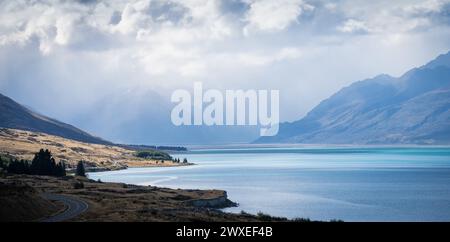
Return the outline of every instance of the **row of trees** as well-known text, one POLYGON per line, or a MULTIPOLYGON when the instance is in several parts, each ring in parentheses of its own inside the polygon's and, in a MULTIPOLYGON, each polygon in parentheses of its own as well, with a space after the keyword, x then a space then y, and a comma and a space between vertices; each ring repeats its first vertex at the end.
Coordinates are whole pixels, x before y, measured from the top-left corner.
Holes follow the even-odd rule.
POLYGON ((52 156, 50 151, 41 149, 38 153, 36 153, 31 163, 29 161, 21 160, 20 161, 16 159, 10 161, 9 166, 8 164, 7 170, 9 173, 22 174, 40 175, 57 176, 66 176, 66 169, 64 162, 60 162, 56 163, 55 159, 52 156))
MULTIPOLYGON (((173 162, 178 163, 180 163, 181 162, 179 158, 175 158, 174 160, 173 158, 173 162)), ((183 160, 183 163, 188 163, 187 159, 185 157, 183 160)))
POLYGON ((64 162, 60 161, 61 162, 56 163, 50 151, 41 149, 38 153, 36 153, 30 166, 30 170, 32 171, 32 174, 38 175, 61 176, 65 176, 66 174, 65 166, 64 162))
POLYGON ((167 153, 161 151, 153 150, 140 150, 135 153, 135 156, 138 157, 146 159, 163 160, 172 160, 172 157, 167 153))
MULTIPOLYGON (((66 167, 64 161, 56 162, 52 156, 51 151, 42 149, 36 154, 31 162, 24 160, 16 160, 18 159, 11 160, 7 166, 3 160, 0 160, 0 164, 10 173, 19 174, 42 175, 51 176, 58 176, 56 177, 66 176, 66 167)), ((86 176, 85 172, 84 163, 80 160, 77 165, 76 175, 81 176, 86 176)))

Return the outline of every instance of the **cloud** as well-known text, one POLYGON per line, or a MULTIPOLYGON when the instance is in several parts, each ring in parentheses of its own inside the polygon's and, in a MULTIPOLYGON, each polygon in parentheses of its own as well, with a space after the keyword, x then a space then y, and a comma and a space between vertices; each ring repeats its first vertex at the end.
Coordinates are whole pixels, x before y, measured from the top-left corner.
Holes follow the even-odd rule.
POLYGON ((366 33, 370 32, 369 29, 364 22, 353 19, 350 19, 346 21, 345 22, 342 26, 338 26, 338 30, 345 33, 366 33))
MULTIPOLYGON (((299 0, 142 0, 78 1, 56 0, 23 0, 19 1, 0 1, 0 91, 51 116, 77 124, 79 118, 99 100, 113 99, 131 107, 139 100, 126 90, 156 90, 163 100, 174 89, 189 87, 196 81, 203 81, 207 87, 227 89, 281 89, 282 120, 293 120, 300 117, 321 100, 352 81, 385 72, 395 75, 450 49, 449 1, 392 1, 388 0, 372 1, 343 0, 334 2, 299 0), (49 95, 35 95, 35 86, 45 89, 49 95)), ((118 115, 105 112, 103 119, 107 120, 118 115)))
MULTIPOLYGON (((428 29, 448 25, 450 16, 448 12, 450 9, 450 0, 426 0, 417 2, 412 1, 403 3, 395 2, 390 2, 386 3, 382 1, 377 3, 372 3, 368 6, 364 8, 360 7, 350 7, 339 10, 344 20, 336 29, 343 33, 370 34, 396 34, 410 32, 425 31, 428 29)), ((334 13, 337 8, 333 8, 334 13)))
POLYGON ((250 3, 250 8, 245 16, 245 21, 249 23, 244 29, 245 33, 249 33, 253 29, 264 31, 280 31, 287 28, 290 25, 296 22, 298 17, 304 10, 309 11, 313 10, 315 8, 312 5, 306 4, 301 0, 282 0, 278 1, 264 0, 251 0, 250 3))
POLYGON ((135 34, 142 30, 151 31, 152 23, 152 16, 146 13, 150 11, 150 1, 140 1, 132 3, 128 3, 123 10, 120 16, 120 20, 115 26, 111 26, 111 30, 116 31, 123 34, 129 34, 133 33, 135 34))
POLYGON ((450 2, 449 0, 427 0, 419 3, 406 6, 402 9, 406 12, 413 15, 417 15, 430 14, 442 12, 446 7, 448 10, 448 5, 450 2))

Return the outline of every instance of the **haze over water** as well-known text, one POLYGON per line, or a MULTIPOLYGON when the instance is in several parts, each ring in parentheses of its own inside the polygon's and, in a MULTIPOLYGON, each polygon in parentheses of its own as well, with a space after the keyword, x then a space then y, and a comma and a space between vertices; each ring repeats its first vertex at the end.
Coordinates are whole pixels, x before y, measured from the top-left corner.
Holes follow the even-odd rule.
POLYGON ((402 148, 346 148, 258 148, 236 149, 214 149, 194 150, 186 154, 175 154, 174 157, 187 158, 195 166, 160 168, 133 168, 125 170, 94 173, 89 174, 90 178, 110 182, 122 182, 143 185, 153 185, 174 188, 209 189, 213 188, 226 190, 230 199, 239 203, 239 207, 224 209, 230 212, 239 212, 243 210, 250 213, 264 212, 273 215, 292 218, 299 217, 321 220, 340 219, 346 221, 450 221, 450 148, 444 147, 426 148, 422 147, 402 148))

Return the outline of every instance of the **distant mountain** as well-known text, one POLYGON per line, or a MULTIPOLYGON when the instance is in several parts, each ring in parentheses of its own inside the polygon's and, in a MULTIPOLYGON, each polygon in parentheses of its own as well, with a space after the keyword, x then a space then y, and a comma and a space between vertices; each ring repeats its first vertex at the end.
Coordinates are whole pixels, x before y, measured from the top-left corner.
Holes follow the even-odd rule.
POLYGON ((93 103, 79 115, 77 115, 77 119, 70 120, 77 126, 85 130, 91 130, 103 137, 116 143, 133 144, 162 145, 171 145, 182 146, 188 144, 217 144, 240 143, 247 143, 259 137, 259 128, 256 126, 185 126, 176 126, 172 123, 170 115, 172 108, 177 104, 170 102, 170 95, 166 96, 159 94, 153 90, 144 88, 139 89, 138 88, 125 91, 119 90, 93 103), (120 109, 120 115, 117 114, 120 109))
POLYGON ((396 78, 388 75, 380 75, 373 78, 354 83, 342 89, 311 110, 303 119, 290 123, 281 123, 278 135, 271 137, 263 137, 255 141, 255 143, 271 143, 346 144, 450 144, 450 52, 438 57, 424 66, 410 70, 400 77, 396 78))
POLYGON ((104 144, 111 144, 111 143, 100 138, 91 135, 73 126, 47 117, 32 111, 29 109, 19 104, 10 98, 0 94, 0 127, 24 130, 36 132, 40 132, 58 136, 65 138, 89 143, 104 144))

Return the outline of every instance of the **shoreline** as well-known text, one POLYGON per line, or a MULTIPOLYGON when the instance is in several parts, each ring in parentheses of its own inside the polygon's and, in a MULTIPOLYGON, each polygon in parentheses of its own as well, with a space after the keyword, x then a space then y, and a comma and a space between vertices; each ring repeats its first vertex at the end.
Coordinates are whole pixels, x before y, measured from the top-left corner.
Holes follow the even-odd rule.
POLYGON ((392 148, 450 148, 450 144, 429 144, 431 145, 423 144, 311 144, 289 143, 268 143, 264 144, 244 143, 239 144, 228 144, 206 145, 186 145, 189 149, 189 151, 181 153, 188 153, 192 151, 211 150, 245 149, 283 148, 295 148, 302 149, 300 148, 310 149, 333 148, 392 148))
MULTIPOLYGON (((183 167, 197 165, 194 163, 189 163, 185 164, 179 163, 181 164, 173 165, 153 165, 133 166, 128 166, 111 168, 105 167, 85 167, 86 172, 94 173, 101 172, 114 171, 125 170, 131 168, 152 168, 171 167, 183 167)), ((69 173, 75 173, 73 172, 77 169, 76 168, 73 168, 65 170, 69 173)))
MULTIPOLYGON (((3 209, 2 221, 40 221, 48 217, 54 216, 64 210, 61 203, 51 201, 43 198, 42 194, 57 194, 74 198, 87 204, 88 209, 76 217, 68 219, 67 221, 92 222, 103 222, 107 221, 126 222, 162 221, 183 222, 195 221, 216 222, 234 222, 291 221, 286 218, 274 217, 262 213, 254 215, 243 212, 237 213, 224 212, 219 209, 237 206, 235 202, 229 200, 226 191, 220 190, 174 189, 152 186, 144 186, 121 183, 103 182, 96 181, 81 177, 68 176, 59 178, 46 176, 0 174, 0 185, 3 195, 0 199, 0 209, 3 209), (35 204, 41 204, 38 209, 35 204), (17 204, 22 204, 18 208, 17 204), (21 213, 21 217, 16 216, 21 213), (9 198, 5 200, 1 198, 9 198)), ((308 220, 295 220, 299 221, 310 221, 308 220)))
MULTIPOLYGON (((95 144, 82 142, 44 133, 15 129, 0 128, 0 155, 13 159, 25 160, 30 161, 40 149, 48 149, 55 160, 64 162, 68 170, 75 169, 78 161, 84 161, 85 168, 92 172, 99 171, 118 170, 130 167, 160 167, 183 166, 187 164, 173 161, 170 156, 152 157, 138 157, 136 154, 137 150, 131 150, 115 145, 109 145, 95 144)), ((160 153, 166 153, 162 151, 157 151, 160 153)))

